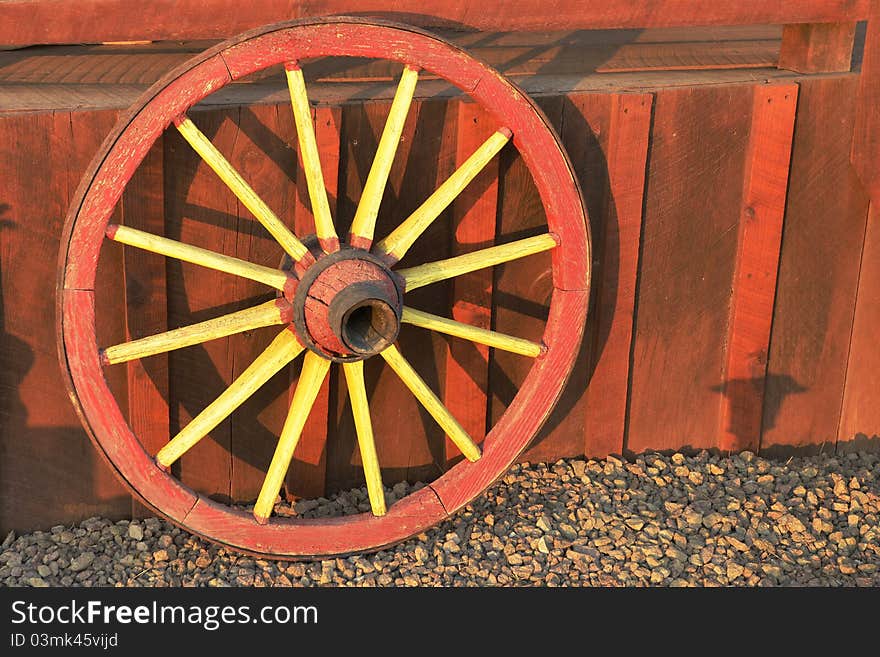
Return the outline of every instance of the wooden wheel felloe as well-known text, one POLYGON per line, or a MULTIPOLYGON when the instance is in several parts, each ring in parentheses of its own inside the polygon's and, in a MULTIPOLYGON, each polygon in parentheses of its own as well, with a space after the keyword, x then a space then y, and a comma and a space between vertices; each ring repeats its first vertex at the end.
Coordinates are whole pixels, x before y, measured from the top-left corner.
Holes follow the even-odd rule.
POLYGON ((94 442, 121 478, 146 504, 186 529, 237 549, 284 558, 350 553, 378 548, 404 539, 436 523, 466 504, 502 474, 538 431, 561 393, 580 343, 587 308, 590 254, 585 208, 570 166, 551 127, 532 101, 498 73, 436 36, 402 25, 348 18, 334 18, 280 24, 256 30, 206 51, 154 85, 118 123, 85 176, 67 218, 60 259, 59 304, 59 346, 71 396, 94 442), (167 129, 176 129, 276 241, 285 256, 278 268, 265 267, 168 238, 109 222, 124 188, 153 143, 167 129), (96 344, 95 283, 99 249, 109 240, 260 282, 277 292, 277 300, 116 346, 96 344), (186 114, 191 107, 224 85, 267 67, 283 64, 316 228, 315 239, 296 234, 263 201, 186 114), (354 216, 333 218, 327 199, 300 61, 329 56, 381 58, 405 65, 354 216), (276 338, 229 387, 155 454, 148 453, 129 427, 105 380, 105 368, 251 329, 278 325, 276 338), (382 196, 418 80, 422 71, 449 81, 486 109, 497 123, 497 130, 398 227, 380 239, 374 234, 382 196), (340 366, 347 384, 372 512, 338 518, 306 519, 272 517, 272 510, 318 390, 332 365, 340 366), (171 473, 170 467, 277 372, 293 363, 302 371, 253 512, 215 502, 189 489, 171 473), (458 256, 399 269, 395 264, 486 164, 511 142, 530 170, 546 213, 546 229, 538 234, 458 256), (534 362, 515 398, 478 446, 394 344, 403 323, 520 355, 534 362), (481 269, 517 260, 542 251, 552 254, 553 289, 548 319, 540 343, 459 322, 406 305, 408 291, 481 269), (362 362, 377 355, 389 366, 466 457, 430 484, 386 508, 362 362), (339 224, 351 220, 349 232, 341 233, 339 224))

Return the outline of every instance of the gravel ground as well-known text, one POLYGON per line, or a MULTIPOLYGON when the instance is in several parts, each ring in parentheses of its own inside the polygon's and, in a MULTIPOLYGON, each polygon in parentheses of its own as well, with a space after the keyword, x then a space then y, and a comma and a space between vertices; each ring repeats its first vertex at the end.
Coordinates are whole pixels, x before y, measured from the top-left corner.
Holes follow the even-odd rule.
MULTIPOLYGON (((440 526, 398 546, 368 555, 308 562, 280 562, 247 557, 217 547, 155 518, 132 522, 92 518, 72 527, 62 526, 17 537, 10 534, 0 547, 0 583, 9 586, 343 586, 510 586, 533 585, 562 586, 880 586, 880 455, 863 453, 772 462, 747 452, 729 457, 648 454, 631 462, 616 460, 564 460, 551 464, 520 464, 471 505, 440 526)), ((328 499, 303 501, 277 510, 288 515, 327 515, 369 509, 365 491, 356 490, 328 499)), ((409 486, 400 484, 386 493, 390 500, 407 493, 409 486)))

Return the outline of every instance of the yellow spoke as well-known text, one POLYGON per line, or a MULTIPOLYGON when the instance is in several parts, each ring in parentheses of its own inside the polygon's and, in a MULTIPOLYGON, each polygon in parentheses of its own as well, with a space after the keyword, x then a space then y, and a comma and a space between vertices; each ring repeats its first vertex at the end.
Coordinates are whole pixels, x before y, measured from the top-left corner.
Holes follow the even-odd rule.
POLYGON ((285 328, 261 354, 230 385, 225 391, 198 415, 156 454, 156 460, 161 466, 168 467, 178 459, 211 431, 272 377, 277 372, 294 359, 303 349, 292 332, 285 328))
POLYGON ((110 225, 105 233, 108 238, 126 245, 152 252, 263 283, 279 290, 284 290, 292 276, 283 271, 255 264, 236 258, 160 236, 124 226, 110 225))
POLYGON ((380 253, 389 254, 396 260, 400 260, 416 240, 482 170, 511 138, 511 132, 505 128, 494 133, 417 209, 386 238, 377 243, 376 248, 380 253))
POLYGON ((102 352, 102 360, 107 364, 116 364, 171 351, 253 329, 287 323, 290 315, 290 305, 283 301, 273 300, 263 304, 202 322, 105 348, 102 352))
POLYGON ((174 121, 179 132, 199 155, 214 171, 241 202, 269 232, 288 254, 297 262, 309 252, 305 246, 281 221, 269 208, 213 144, 195 125, 189 118, 185 116, 174 121))
POLYGON ((295 120, 303 165, 313 212, 317 236, 326 250, 338 250, 338 238, 334 227, 327 196, 309 103, 302 70, 297 65, 287 65, 286 70, 287 82, 295 120))
POLYGON ((418 76, 418 69, 406 65, 399 83, 378 145, 374 160, 367 178, 350 230, 350 239, 358 238, 366 242, 372 242, 376 220, 386 184, 413 96, 418 76))
POLYGON ((554 236, 549 233, 521 240, 472 252, 464 255, 400 270, 399 274, 405 278, 407 291, 433 283, 455 277, 466 273, 524 257, 551 249, 558 245, 554 236))
POLYGON ((363 373, 363 361, 342 364, 349 393, 358 441, 372 512, 376 516, 383 516, 386 512, 385 500, 380 468, 376 451, 363 373))
POLYGON ((391 345, 380 353, 389 365, 424 407, 428 411, 468 460, 475 461, 480 458, 480 450, 457 420, 455 419, 395 346, 391 345))
POLYGON ((271 515, 277 497, 288 469, 303 428, 329 368, 331 362, 310 351, 305 356, 303 366, 285 423, 253 511, 255 519, 261 523, 265 523, 271 515))
POLYGON ((491 347, 526 356, 535 357, 539 356, 543 350, 541 345, 524 339, 511 336, 498 332, 476 327, 443 317, 404 306, 402 316, 402 322, 464 339, 491 347))

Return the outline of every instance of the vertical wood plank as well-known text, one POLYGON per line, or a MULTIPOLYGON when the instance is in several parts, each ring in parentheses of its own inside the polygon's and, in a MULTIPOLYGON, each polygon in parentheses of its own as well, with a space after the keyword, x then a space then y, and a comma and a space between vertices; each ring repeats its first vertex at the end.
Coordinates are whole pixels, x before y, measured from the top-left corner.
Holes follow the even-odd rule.
POLYGON ((873 202, 880 203, 880 168, 877 164, 880 160, 880 114, 877 110, 880 105, 880 2, 872 0, 870 7, 870 15, 867 25, 856 104, 856 113, 851 157, 857 173, 869 196, 873 202))
MULTIPOLYGON (((324 494, 326 485, 327 451, 330 405, 330 389, 338 374, 338 368, 333 367, 324 381, 316 398, 309 418, 304 427, 287 479, 288 492, 303 497, 316 497, 324 494)), ((341 108, 320 106, 313 110, 316 139, 329 204, 338 234, 343 234, 337 211, 337 203, 340 157, 341 108)), ((297 168, 296 188, 297 192, 294 218, 296 235, 301 236, 315 234, 314 219, 311 209, 306 181, 301 164, 297 168)), ((291 370, 291 393, 297 381, 298 366, 291 370)))
POLYGON ((718 447, 724 451, 757 450, 759 445, 770 334, 775 296, 798 88, 794 83, 755 86, 742 205, 732 303, 728 333, 727 360, 722 393, 725 399, 722 408, 718 447))
MULTIPOLYGON (((124 265, 126 340, 133 340, 168 330, 167 307, 167 287, 165 257, 139 249, 125 248, 124 253, 124 265)), ((169 440, 168 373, 168 354, 160 354, 147 359, 131 361, 127 365, 128 405, 128 419, 131 427, 149 453, 154 454, 169 440)), ((165 233, 163 174, 163 145, 160 139, 149 152, 124 191, 122 199, 122 222, 128 226, 161 235, 165 233)), ((131 512, 134 517, 143 517, 153 513, 134 499, 131 512)))
MULTIPOLYGON (((295 204, 294 182, 296 174, 295 151, 290 147, 293 137, 288 104, 241 106, 236 119, 237 133, 227 155, 230 161, 272 210, 284 221, 291 223, 295 204)), ((230 418, 231 496, 234 501, 249 502, 256 498, 262 485, 286 416, 290 371, 286 367, 274 376, 237 409, 230 418)), ((227 229, 235 232, 231 255, 254 263, 275 268, 281 264, 283 250, 243 206, 238 203, 236 220, 227 229)), ((237 378, 280 332, 275 326, 236 334, 228 338, 228 360, 232 378, 237 378)), ((234 278, 234 301, 237 307, 251 306, 260 301, 273 298, 275 293, 263 285, 243 278, 234 278)))
MULTIPOLYGON (((235 253, 239 205, 235 197, 175 130, 165 134, 165 187, 166 233, 168 237, 230 255, 235 253)), ((169 353, 171 434, 175 434, 217 397, 231 383, 233 367, 229 337, 169 353)), ((235 301, 236 283, 235 277, 167 258, 168 320, 170 328, 190 324, 241 308, 235 301)), ((231 425, 228 420, 221 423, 173 466, 173 470, 185 484, 197 491, 221 501, 231 500, 231 425)), ((233 107, 191 113, 192 119, 223 154, 232 153, 239 131, 237 124, 239 109, 233 107)))
POLYGON ((625 448, 632 453, 661 449, 695 449, 715 447, 722 399, 718 389, 723 372, 731 290, 737 249, 737 238, 753 93, 749 85, 658 89, 655 97, 653 131, 650 152, 633 348, 628 429, 625 448))
MULTIPOLYGON (((101 142, 116 120, 116 111, 86 112, 52 112, 0 116, 0 177, 4 182, 0 205, 0 531, 30 531, 64 522, 76 522, 94 514, 117 519, 130 515, 132 501, 85 435, 62 385, 57 354, 54 308, 57 258, 62 225, 74 189, 101 142)), ((99 307, 99 313, 118 312, 122 292, 118 270, 114 281, 117 298, 112 308, 99 307)))
POLYGON ((872 203, 869 213, 863 250, 853 328, 846 374, 843 405, 838 433, 838 451, 865 449, 876 451, 880 448, 880 404, 877 399, 880 388, 880 350, 878 346, 878 333, 880 329, 880 206, 872 203))
POLYGON ((548 460, 585 453, 596 457, 622 453, 625 421, 635 282, 638 260, 647 149, 650 130, 652 94, 572 94, 567 98, 560 121, 561 138, 579 179, 590 217, 593 249, 591 306, 581 350, 568 383, 556 408, 524 457, 529 460, 548 460))
MULTIPOLYGON (((595 356, 604 336, 600 336, 599 315, 596 311, 606 260, 616 255, 606 252, 606 210, 609 205, 609 171, 607 153, 612 133, 611 127, 614 102, 611 94, 570 94, 563 102, 563 109, 557 125, 564 145, 577 175, 588 211, 592 243, 592 274, 590 302, 583 339, 569 380, 555 408, 524 457, 531 461, 550 461, 563 454, 576 455, 582 453, 588 440, 588 403, 589 387, 595 356)), ((620 452, 621 438, 615 452, 620 452)))
POLYGON ((607 169, 607 186, 603 191, 602 215, 595 221, 603 228, 593 232, 595 253, 602 253, 601 263, 595 257, 593 320, 595 329, 587 335, 591 366, 588 382, 572 379, 570 386, 588 385, 584 418, 584 452, 587 456, 596 457, 622 453, 625 430, 636 283, 638 270, 648 145, 650 136, 653 96, 649 94, 615 94, 611 96, 610 125, 604 149, 607 169))
POLYGON ((792 154, 785 223, 773 321, 764 406, 761 451, 770 454, 785 454, 798 447, 811 454, 826 448, 837 439, 847 359, 868 204, 867 197, 849 160, 855 107, 838 101, 855 96, 858 80, 854 75, 829 78, 808 78, 800 81, 798 111, 792 154))
MULTIPOLYGON (((486 435, 489 347, 455 338, 448 338, 443 402, 476 443, 480 443, 486 435)), ((498 159, 496 156, 456 199, 452 206, 452 225, 455 231, 450 255, 460 255, 493 245, 494 241, 498 194, 498 159)), ((453 279, 452 319, 488 330, 491 326, 492 271, 488 269, 476 271, 453 279)), ((456 123, 456 166, 462 164, 498 127, 479 105, 461 102, 457 104, 456 123)), ((445 447, 445 455, 447 466, 462 459, 461 452, 447 435, 445 447)))
POLYGON ((778 64, 778 68, 790 70, 801 73, 844 72, 850 70, 856 27, 855 21, 841 23, 812 23, 790 24, 784 26, 778 64))

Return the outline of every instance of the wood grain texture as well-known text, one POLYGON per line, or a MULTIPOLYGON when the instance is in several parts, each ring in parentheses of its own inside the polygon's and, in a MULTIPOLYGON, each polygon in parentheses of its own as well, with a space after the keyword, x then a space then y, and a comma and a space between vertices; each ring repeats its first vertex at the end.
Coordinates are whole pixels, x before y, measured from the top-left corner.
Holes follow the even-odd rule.
MULTIPOLYGON (((126 517, 131 509, 130 498, 91 446, 63 388, 57 355, 54 313, 56 268, 54 255, 58 251, 62 222, 71 192, 107 130, 112 126, 116 112, 73 114, 66 112, 36 116, 5 116, 0 123, 0 175, 4 181, 0 204, 0 531, 46 528, 62 520, 75 522, 95 514, 117 518, 126 517)), ((119 296, 111 308, 103 305, 100 312, 120 314, 119 296)), ((121 295, 118 278, 113 282, 121 295)))
POLYGON ((489 267, 493 267, 516 261, 538 253, 547 251, 552 252, 558 245, 558 238, 550 232, 546 232, 519 240, 515 240, 451 258, 431 262, 399 270, 399 274, 403 277, 407 290, 414 290, 420 287, 456 278, 459 276, 489 267))
POLYGON ((730 295, 736 257, 743 179, 753 97, 752 86, 732 86, 659 90, 655 96, 653 133, 650 151, 632 361, 628 432, 624 449, 634 454, 650 449, 694 449, 715 447, 722 398, 718 390, 724 367, 730 295))
POLYGON ((784 29, 778 63, 778 67, 802 73, 843 72, 850 70, 856 29, 856 22, 814 24, 816 23, 786 25, 784 29))
MULTIPOLYGON (((290 467, 286 483, 288 495, 315 497, 325 493, 327 458, 327 447, 330 405, 330 390, 339 374, 337 368, 332 368, 316 398, 310 416, 303 429, 299 444, 290 467)), ((348 226, 340 224, 340 218, 337 213, 339 190, 341 107, 321 107, 313 108, 313 119, 324 182, 328 195, 328 201, 338 234, 348 226)), ((295 233, 300 236, 315 234, 315 227, 305 177, 298 166, 296 180, 296 203, 294 213, 295 233)), ((295 369, 291 374, 292 378, 291 385, 295 385, 297 380, 295 369)))
MULTIPOLYGON (((443 401, 477 444, 481 443, 486 433, 489 347, 450 337, 447 348, 443 401)), ((451 211, 454 234, 451 251, 454 256, 494 245, 498 194, 498 158, 490 162, 453 203, 451 211)), ((492 270, 480 270, 456 278, 453 282, 452 319, 486 329, 491 327, 492 270)), ((497 128, 484 110, 474 103, 458 103, 455 116, 456 126, 456 164, 463 162, 483 140, 497 128)), ((460 452, 453 442, 446 437, 445 458, 447 465, 460 460, 460 452)))
POLYGON ((524 457, 533 460, 551 460, 561 453, 582 453, 596 457, 622 453, 623 445, 636 275, 638 263, 648 140, 650 132, 652 96, 648 94, 572 94, 566 99, 561 120, 561 137, 579 178, 590 216, 594 250, 592 299, 583 342, 570 382, 544 428, 524 457))
POLYGON ((755 86, 745 176, 727 344, 727 360, 722 390, 724 398, 719 429, 718 447, 723 451, 757 450, 760 440, 766 370, 780 253, 798 88, 790 84, 755 86))
MULTIPOLYGON (((128 340, 135 340, 168 330, 166 263, 163 257, 139 249, 125 248, 124 253, 125 315, 128 340)), ((131 361, 125 366, 128 378, 128 419, 132 430, 149 454, 155 454, 169 439, 169 405, 168 354, 158 354, 147 359, 131 361)), ((122 220, 124 225, 162 235, 165 229, 164 211, 163 162, 164 146, 160 140, 150 151, 125 190, 122 200, 122 220)), ((131 513, 135 517, 151 515, 150 511, 134 499, 131 513)))
POLYGON ((384 194, 390 172, 394 162, 405 124, 407 120, 419 74, 418 68, 405 65, 403 69, 378 142, 372 160, 351 225, 349 242, 359 240, 365 245, 373 241, 377 217, 384 194))
POLYGON ((65 261, 64 281, 66 289, 92 289, 94 285, 95 264, 113 211, 128 181, 153 144, 164 131, 171 119, 184 113, 193 105, 216 89, 229 81, 229 72, 220 57, 209 53, 196 57, 196 63, 160 89, 155 89, 144 95, 123 114, 101 144, 106 147, 111 144, 116 148, 105 157, 94 157, 83 173, 83 180, 71 201, 68 215, 82 215, 87 219, 78 224, 76 232, 71 222, 65 223, 62 239, 65 249, 61 256, 65 261), (93 194, 86 196, 97 176, 99 180, 93 194), (147 102, 151 104, 151 111, 142 111, 147 102), (67 257, 72 253, 77 255, 73 258, 67 257))
POLYGON ((849 161, 855 106, 840 104, 839 99, 854 97, 859 79, 849 75, 825 79, 805 79, 800 82, 798 111, 792 155, 784 231, 768 363, 761 448, 767 454, 786 453, 798 448, 810 453, 829 449, 837 438, 861 254, 869 202, 849 161))
MULTIPOLYGON (((298 382, 290 403, 287 415, 263 483, 253 509, 254 518, 261 524, 265 523, 271 515, 285 478, 303 427, 309 416, 314 402, 332 362, 310 351, 305 352, 298 382)), ((281 333, 297 346, 297 351, 303 351, 302 347, 289 330, 281 333)))
POLYGON ((471 154, 461 161, 453 174, 447 179, 397 228, 388 236, 376 244, 376 252, 381 254, 389 261, 398 261, 433 221, 437 219, 464 190, 473 179, 478 176, 509 141, 512 136, 508 130, 503 128, 493 134, 473 150, 471 154))
POLYGON ((167 469, 220 424, 231 416, 242 403, 254 395, 271 377, 284 368, 304 350, 291 331, 284 328, 268 347, 214 400, 206 407, 161 449, 156 456, 156 460, 160 467, 167 469))
POLYGON ((246 207, 257 220, 270 232, 291 258, 298 262, 308 254, 308 249, 293 235, 288 227, 283 223, 244 179, 238 171, 197 127, 188 117, 176 117, 173 121, 178 130, 193 148, 235 195, 241 204, 246 207))
POLYGON ((591 212, 594 251, 593 298, 585 338, 588 362, 584 371, 576 371, 570 386, 573 391, 586 390, 583 406, 584 453, 591 458, 622 453, 625 428, 636 281, 638 271, 648 144, 650 136, 653 96, 649 94, 611 94, 603 104, 603 96, 572 96, 570 100, 594 131, 592 139, 585 139, 585 126, 567 113, 563 137, 575 162, 591 212), (605 171, 594 172, 597 167, 605 171))
POLYGON ((261 25, 294 18, 349 13, 385 16, 425 27, 453 27, 494 30, 531 30, 659 27, 663 26, 810 23, 860 20, 866 18, 869 0, 782 0, 772 3, 706 3, 700 0, 649 0, 635 4, 624 0, 614 0, 585 9, 580 5, 563 0, 524 0, 484 2, 477 7, 465 0, 452 0, 427 7, 417 0, 364 0, 354 7, 346 0, 260 0, 243 5, 232 0, 212 0, 181 6, 173 0, 159 0, 140 7, 135 16, 127 0, 89 0, 78 3, 75 9, 63 0, 12 0, 4 3, 0 12, 0 44, 25 45, 41 43, 92 43, 105 41, 202 39, 223 38, 261 25))
POLYGON ((880 324, 880 208, 872 203, 867 223, 865 240, 861 258, 859 285, 846 376, 843 405, 838 432, 838 451, 867 449, 880 440, 880 406, 877 402, 877 395, 880 388, 880 352, 877 348, 877 337, 880 324))

